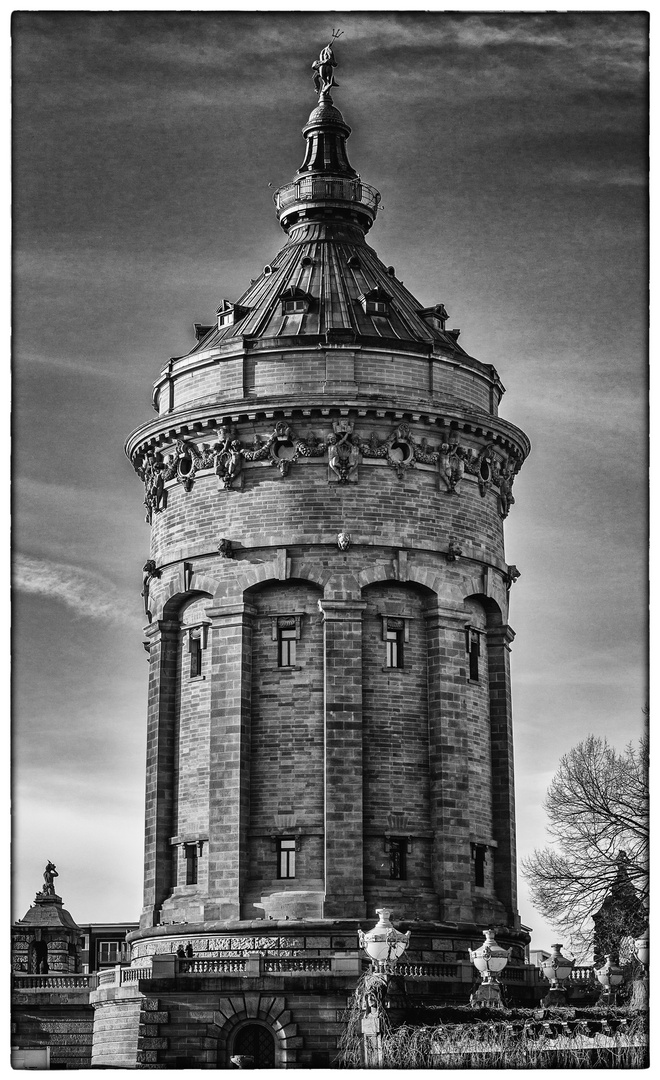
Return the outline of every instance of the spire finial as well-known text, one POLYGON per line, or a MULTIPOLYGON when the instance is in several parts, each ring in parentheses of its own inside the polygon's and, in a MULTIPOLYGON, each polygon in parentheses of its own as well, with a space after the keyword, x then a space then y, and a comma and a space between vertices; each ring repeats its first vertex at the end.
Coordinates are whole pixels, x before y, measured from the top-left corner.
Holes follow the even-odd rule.
POLYGON ((313 79, 316 90, 319 96, 319 103, 326 101, 333 102, 330 93, 330 89, 339 85, 335 80, 333 70, 337 65, 332 47, 335 40, 342 36, 343 30, 333 29, 331 40, 321 51, 318 59, 311 64, 314 71, 313 79))

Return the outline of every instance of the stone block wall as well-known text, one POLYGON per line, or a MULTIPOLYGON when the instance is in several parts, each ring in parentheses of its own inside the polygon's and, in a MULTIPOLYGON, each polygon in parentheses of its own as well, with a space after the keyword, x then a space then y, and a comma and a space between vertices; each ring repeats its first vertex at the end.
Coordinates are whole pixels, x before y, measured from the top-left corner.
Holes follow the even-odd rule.
POLYGON ((92 1059, 93 1011, 87 1002, 88 994, 80 995, 81 1000, 77 1005, 74 1000, 62 1001, 63 995, 44 993, 36 994, 12 994, 12 1028, 11 1037, 12 1045, 24 1049, 50 1047, 50 1057, 51 1067, 81 1069, 90 1067, 92 1059))
MULTIPOLYGON (((191 492, 172 480, 167 485, 167 508, 153 517, 152 556, 160 566, 185 553, 217 551, 219 539, 226 536, 239 549, 272 544, 319 543, 324 535, 333 539, 343 529, 364 539, 435 552, 446 551, 450 538, 460 545, 480 545, 486 558, 495 563, 504 561, 502 522, 499 514, 496 494, 492 489, 481 498, 475 477, 465 476, 458 493, 452 497, 439 484, 436 468, 419 464, 398 480, 395 470, 376 459, 359 465, 359 483, 346 486, 328 483, 328 467, 325 461, 306 459, 292 465, 287 476, 259 461, 244 466, 242 490, 225 490, 210 470, 199 472, 191 492)), ((379 433, 382 438, 387 430, 383 425, 379 433)), ((322 434, 321 424, 315 430, 322 434)))
POLYGON ((434 355, 430 345, 394 352, 372 347, 347 348, 326 350, 323 346, 283 348, 256 341, 236 355, 236 345, 204 351, 175 361, 165 384, 158 392, 158 407, 161 414, 216 400, 237 401, 249 397, 270 397, 287 393, 318 394, 319 387, 332 394, 338 384, 366 396, 377 394, 399 398, 408 395, 418 401, 448 401, 496 414, 501 391, 493 368, 471 357, 450 354, 434 355))

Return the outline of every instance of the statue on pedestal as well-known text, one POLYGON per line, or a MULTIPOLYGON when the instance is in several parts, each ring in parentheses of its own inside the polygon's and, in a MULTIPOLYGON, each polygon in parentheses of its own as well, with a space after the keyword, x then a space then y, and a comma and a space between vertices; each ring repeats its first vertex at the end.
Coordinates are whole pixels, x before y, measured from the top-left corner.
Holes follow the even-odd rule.
POLYGON ((55 890, 53 882, 55 877, 59 876, 53 862, 49 860, 45 868, 43 876, 44 880, 44 887, 42 891, 44 895, 55 895, 55 890))

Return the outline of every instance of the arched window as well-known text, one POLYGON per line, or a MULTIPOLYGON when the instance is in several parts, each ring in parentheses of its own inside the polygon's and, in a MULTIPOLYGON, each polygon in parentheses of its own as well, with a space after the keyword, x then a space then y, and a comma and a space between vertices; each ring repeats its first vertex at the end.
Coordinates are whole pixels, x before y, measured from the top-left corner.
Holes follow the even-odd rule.
POLYGON ((48 951, 47 942, 43 940, 34 940, 30 943, 28 958, 28 965, 29 973, 34 974, 47 974, 49 969, 48 966, 48 951))
POLYGON ((251 1023, 240 1028, 234 1037, 230 1057, 233 1058, 241 1056, 252 1058, 252 1062, 248 1062, 248 1067, 263 1068, 275 1068, 275 1037, 266 1025, 251 1023))

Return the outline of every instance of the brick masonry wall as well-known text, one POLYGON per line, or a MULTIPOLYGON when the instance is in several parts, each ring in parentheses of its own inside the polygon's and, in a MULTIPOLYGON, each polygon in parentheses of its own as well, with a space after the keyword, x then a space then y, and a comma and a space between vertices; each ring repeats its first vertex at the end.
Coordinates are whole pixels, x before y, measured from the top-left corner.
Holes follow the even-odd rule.
POLYGON ((437 900, 433 892, 431 876, 431 840, 427 686, 428 675, 426 630, 424 607, 428 600, 421 591, 397 583, 366 588, 363 594, 368 603, 363 618, 363 645, 365 860, 365 893, 369 915, 381 904, 393 905, 397 918, 432 917, 437 914, 437 900), (404 667, 387 669, 382 615, 406 616, 409 640, 403 643, 404 667), (407 848, 405 880, 390 878, 390 857, 386 835, 405 839, 407 848))
POLYGON ((174 364, 170 393, 160 393, 162 413, 171 399, 171 410, 222 399, 239 400, 245 396, 263 397, 288 393, 316 394, 327 382, 350 381, 357 392, 364 395, 383 394, 398 396, 405 391, 420 399, 454 401, 464 406, 491 411, 492 375, 489 368, 474 361, 463 364, 460 357, 453 361, 413 353, 406 355, 365 348, 335 350, 299 349, 294 350, 249 351, 239 356, 207 353, 174 364), (351 357, 350 368, 342 362, 347 355, 351 357))
MULTIPOLYGON (((487 638, 485 632, 479 635, 480 653, 477 660, 479 677, 478 682, 469 679, 469 655, 466 649, 463 657, 459 661, 459 669, 465 676, 466 721, 469 733, 467 763, 467 771, 469 782, 471 814, 471 830, 474 837, 486 841, 492 840, 492 804, 490 778, 491 757, 489 700, 488 654, 487 638), (484 778, 488 778, 488 782, 484 784, 484 778)), ((486 625, 486 615, 478 601, 465 600, 465 604, 468 614, 467 622, 473 627, 485 631, 486 625)))
MULTIPOLYGON (((154 613, 149 752, 146 926, 173 885, 170 838, 207 833, 197 887, 177 886, 167 919, 212 920, 279 916, 323 896, 325 917, 360 917, 378 903, 392 902, 401 917, 466 921, 515 911, 511 728, 507 657, 482 634, 478 681, 468 679, 465 625, 490 632, 507 614, 503 529, 495 489, 481 495, 477 479, 467 472, 452 495, 433 465, 398 471, 383 458, 361 460, 356 483, 332 483, 326 458, 303 457, 292 463, 293 446, 286 446, 287 469, 269 462, 245 462, 238 483, 227 491, 211 468, 198 473, 190 489, 170 480, 165 508, 153 515, 151 553, 163 575, 151 583, 150 604, 154 613), (385 671, 380 608, 403 600, 410 634, 403 671, 385 671), (294 670, 279 669, 270 617, 293 609, 304 619, 294 670), (184 628, 205 616, 211 622, 202 677, 187 675, 186 635, 178 626, 184 604, 184 628), (384 832, 410 836, 406 880, 390 879, 384 832), (289 833, 299 838, 295 880, 277 879, 275 838, 289 833), (177 626, 175 667, 170 644, 158 643, 164 601, 177 626), (487 845, 484 887, 474 885, 474 842, 487 845), (339 532, 351 533, 351 548, 342 554, 336 546, 339 532), (461 561, 446 562, 450 540, 464 551, 461 561), (233 543, 233 559, 217 555, 223 537, 233 543)), ((301 400, 279 412, 299 438, 327 439, 342 402, 361 441, 382 444, 397 428, 392 403, 416 402, 409 415, 414 440, 435 450, 454 423, 461 444, 478 452, 490 441, 501 458, 502 438, 520 442, 513 429, 490 416, 494 372, 482 365, 369 349, 261 349, 191 369, 185 360, 175 366, 174 399, 200 408, 183 438, 214 442, 219 407, 236 397, 240 365, 241 393, 301 400)), ((276 420, 242 415, 236 432, 246 448, 272 435, 276 420)), ((186 869, 180 843, 175 882, 186 869)))
MULTIPOLYGON (((189 749, 175 758, 174 814, 168 836, 209 829, 197 887, 179 889, 167 917, 199 922, 199 902, 206 892, 203 918, 279 916, 296 908, 278 906, 274 898, 289 893, 333 894, 323 862, 332 848, 337 874, 337 916, 345 918, 349 894, 355 896, 354 916, 385 902, 394 904, 401 918, 439 918, 438 897, 444 897, 444 918, 469 919, 478 909, 483 917, 503 913, 493 901, 494 869, 499 893, 508 907, 510 866, 512 815, 508 674, 492 664, 486 635, 481 635, 480 681, 469 682, 465 626, 487 628, 482 601, 462 599, 500 582, 497 594, 505 606, 506 594, 500 578, 486 582, 475 566, 405 549, 393 560, 391 550, 356 546, 342 555, 335 546, 303 547, 276 552, 275 574, 292 580, 263 582, 247 591, 249 613, 217 620, 213 600, 199 598, 183 610, 184 627, 205 618, 212 623, 203 664, 210 677, 196 688, 186 671, 185 634, 177 633, 178 698, 180 706, 178 745, 189 749), (364 587, 358 608, 342 612, 324 649, 323 616, 318 606, 324 579, 326 596, 343 596, 369 568, 394 580, 364 587), (302 630, 293 670, 279 669, 271 619, 286 612, 300 613, 302 630), (381 614, 410 616, 405 669, 386 671, 381 614), (274 835, 300 835, 296 879, 283 883, 277 877, 274 835), (406 881, 391 881, 384 832, 412 836, 406 881), (440 619, 443 643, 440 654, 427 626, 439 596, 452 598, 448 621, 440 619), (484 887, 475 887, 472 842, 488 843, 484 887), (507 818, 497 831, 492 820, 491 768, 497 773, 498 799, 507 803, 507 818), (438 591, 394 577, 435 572, 438 591), (500 709, 497 745, 491 746, 492 691, 500 709), (328 826, 328 793, 337 792, 335 841, 328 826), (329 738, 338 739, 336 766, 328 755, 329 738), (323 768, 323 707, 326 711, 326 772, 323 768), (316 576, 318 586, 300 583, 298 572, 316 576), (354 762, 350 748, 353 729, 359 735, 354 762), (232 736, 232 700, 239 711, 232 736), (217 752, 209 749, 217 731, 217 752)), ((226 559, 217 556, 192 563, 192 587, 231 595, 248 570, 263 566, 268 548, 226 559)), ((158 604, 157 590, 183 586, 179 565, 155 582, 154 605, 158 604)), ((228 603, 230 609, 246 607, 242 598, 228 603)), ((318 905, 304 914, 317 918, 318 905)))
POLYGON ((12 1046, 28 1049, 50 1046, 51 1067, 83 1069, 90 1067, 92 1058, 93 1011, 91 1006, 82 1003, 76 1004, 68 1000, 59 1004, 45 1004, 38 999, 47 995, 31 995, 31 1003, 19 1004, 15 999, 20 995, 15 995, 12 1004, 12 1046))
POLYGON ((181 615, 181 630, 179 637, 177 676, 178 709, 177 740, 174 770, 176 796, 174 806, 174 833, 187 836, 208 836, 210 704, 211 683, 210 678, 210 651, 208 646, 202 650, 201 675, 191 677, 191 658, 189 649, 187 629, 208 621, 205 613, 209 600, 200 598, 187 605, 181 615))
POLYGON ((494 491, 481 498, 475 478, 465 477, 457 495, 450 495, 439 489, 436 471, 428 467, 411 469, 399 481, 394 470, 380 463, 360 465, 358 484, 343 485, 328 483, 328 464, 305 461, 292 466, 289 475, 283 478, 277 469, 258 463, 253 467, 245 466, 243 491, 225 490, 212 472, 198 476, 190 493, 174 481, 167 489, 167 508, 153 517, 151 557, 160 565, 192 550, 216 551, 219 538, 226 537, 238 546, 250 547, 268 544, 318 543, 323 535, 332 540, 343 530, 397 546, 445 551, 450 537, 460 544, 480 544, 486 558, 495 563, 504 559, 502 527, 494 491))
POLYGON ((249 885, 246 895, 246 917, 258 917, 258 910, 249 912, 250 904, 273 892, 315 890, 321 893, 323 886, 323 692, 322 669, 323 640, 322 623, 318 607, 320 592, 294 582, 267 586, 252 596, 256 612, 253 636, 253 647, 250 785, 252 793, 250 809, 250 858, 249 885), (296 643, 295 667, 278 667, 278 641, 273 639, 273 620, 287 612, 301 615, 300 639, 296 643), (298 836, 301 848, 296 854, 295 880, 279 880, 276 837, 298 836))

